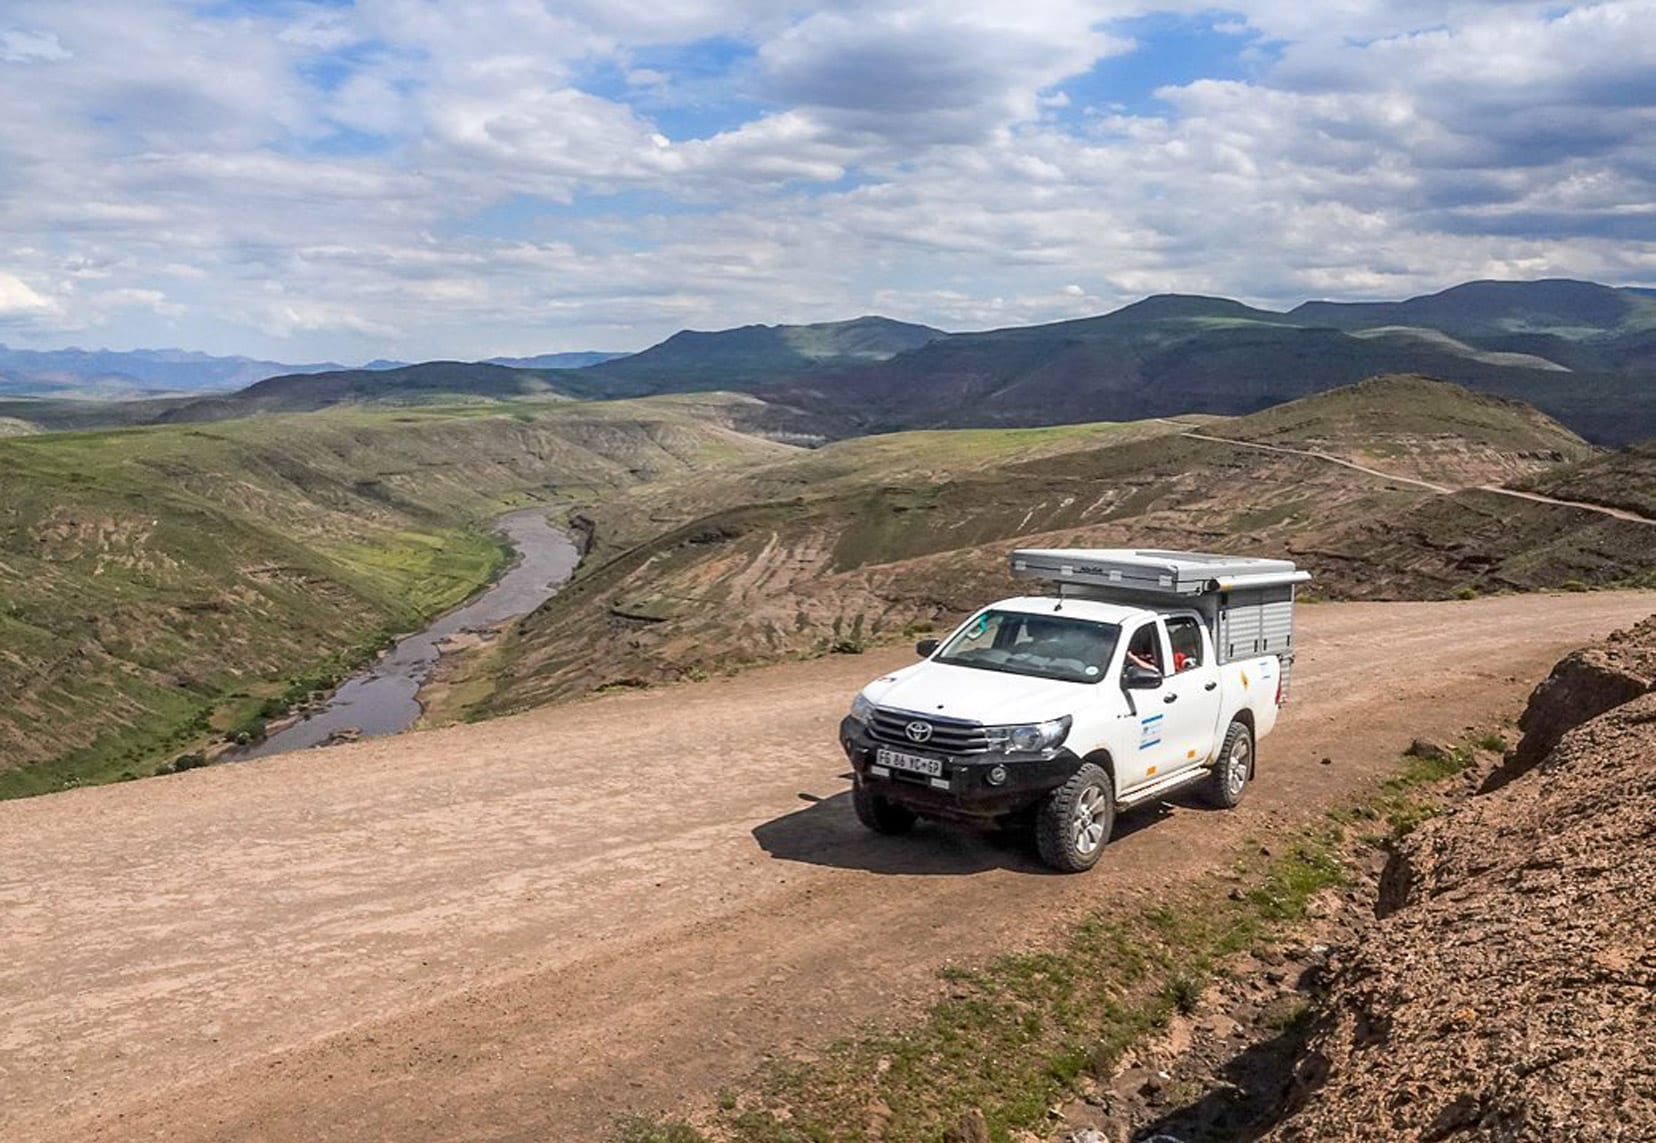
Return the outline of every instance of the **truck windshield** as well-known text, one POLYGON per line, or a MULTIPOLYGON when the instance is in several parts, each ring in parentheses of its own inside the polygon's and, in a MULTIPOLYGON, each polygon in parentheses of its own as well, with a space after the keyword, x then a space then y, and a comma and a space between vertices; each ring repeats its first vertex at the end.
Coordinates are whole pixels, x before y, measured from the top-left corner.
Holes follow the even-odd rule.
POLYGON ((954 665, 1083 683, 1095 683, 1103 679, 1121 632, 1118 625, 1053 615, 1038 615, 990 610, 979 614, 949 640, 933 661, 954 665))

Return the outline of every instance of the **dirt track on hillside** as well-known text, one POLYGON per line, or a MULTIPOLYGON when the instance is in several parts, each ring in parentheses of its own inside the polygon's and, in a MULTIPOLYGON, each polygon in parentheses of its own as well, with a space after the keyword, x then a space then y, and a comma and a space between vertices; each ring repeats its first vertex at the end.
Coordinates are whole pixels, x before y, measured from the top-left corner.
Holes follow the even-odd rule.
POLYGON ((1181 804, 1134 811, 1092 875, 1047 876, 1023 848, 930 827, 905 840, 869 837, 852 819, 833 731, 851 693, 871 675, 909 660, 900 649, 794 664, 670 690, 620 695, 498 721, 0 805, 0 1139, 597 1138, 615 1114, 703 1097, 768 1051, 808 1049, 866 1017, 902 1011, 936 994, 936 967, 1038 942, 1069 916, 1170 882, 1214 875, 1232 846, 1311 818, 1384 774, 1413 735, 1447 736, 1509 714, 1561 653, 1656 610, 1656 594, 1515 596, 1464 603, 1319 605, 1302 608, 1295 705, 1261 749, 1261 776, 1241 809, 1226 815, 1181 804))

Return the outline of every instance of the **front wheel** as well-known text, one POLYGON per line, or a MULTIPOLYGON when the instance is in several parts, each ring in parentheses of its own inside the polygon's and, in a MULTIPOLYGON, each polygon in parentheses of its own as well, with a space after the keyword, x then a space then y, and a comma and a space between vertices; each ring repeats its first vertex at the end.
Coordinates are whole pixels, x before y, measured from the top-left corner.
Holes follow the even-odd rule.
POLYGON ((1254 758, 1254 740, 1252 732, 1243 720, 1237 719, 1231 722, 1227 730, 1218 759, 1214 762, 1205 792, 1207 801, 1220 808, 1233 808, 1239 804, 1252 773, 1254 758))
POLYGON ((870 791, 859 782, 852 789, 853 807, 857 818, 869 829, 879 834, 895 835, 907 833, 915 825, 917 814, 870 791))
POLYGON ((1095 764, 1087 763, 1081 766, 1064 785, 1053 791, 1040 806, 1036 822, 1036 842, 1041 859, 1051 867, 1067 872, 1081 872, 1093 867, 1112 833, 1115 810, 1113 783, 1108 773, 1095 764))

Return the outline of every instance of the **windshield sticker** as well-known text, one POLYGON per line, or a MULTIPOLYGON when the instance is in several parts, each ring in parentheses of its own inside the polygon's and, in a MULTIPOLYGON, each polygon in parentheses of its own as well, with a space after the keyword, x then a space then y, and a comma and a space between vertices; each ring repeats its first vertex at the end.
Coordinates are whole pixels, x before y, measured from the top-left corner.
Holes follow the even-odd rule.
POLYGON ((1141 719, 1141 736, 1138 748, 1140 751, 1159 745, 1161 741, 1163 718, 1163 714, 1156 714, 1151 716, 1141 719))
POLYGON ((1096 676, 1099 672, 1099 668, 1095 665, 1089 665, 1085 667, 1085 674, 1089 676, 1096 676))

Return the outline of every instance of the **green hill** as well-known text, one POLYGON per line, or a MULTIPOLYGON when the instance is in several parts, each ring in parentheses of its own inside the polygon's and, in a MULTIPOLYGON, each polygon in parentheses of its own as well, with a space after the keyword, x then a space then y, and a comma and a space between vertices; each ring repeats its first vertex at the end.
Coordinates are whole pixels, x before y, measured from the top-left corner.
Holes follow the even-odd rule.
POLYGON ((562 380, 575 391, 594 396, 634 395, 655 392, 750 387, 752 383, 814 372, 825 366, 883 361, 946 336, 941 330, 867 315, 850 321, 794 326, 755 325, 715 332, 683 331, 640 353, 585 369, 562 380))
POLYGON ((1362 303, 1306 302, 1287 315, 1300 323, 1358 329, 1389 325, 1427 326, 1453 334, 1475 337, 1520 333, 1549 334, 1564 338, 1591 339, 1656 329, 1656 299, 1640 292, 1565 278, 1524 282, 1485 280, 1465 283, 1440 292, 1396 302, 1362 303))
POLYGON ((1551 361, 1496 356, 1494 351, 1449 337, 1402 336, 1297 324, 1289 318, 1214 299, 1157 298, 1104 317, 1047 325, 950 336, 880 364, 758 388, 760 395, 835 433, 950 427, 1138 419, 1192 412, 1243 414, 1383 373, 1420 373, 1530 402, 1592 439, 1614 443, 1656 432, 1656 408, 1646 376, 1621 373, 1564 373, 1551 361))
POLYGON ((1644 291, 1613 288, 1589 282, 1557 279, 1526 282, 1478 281, 1401 302, 1361 303, 1308 302, 1289 312, 1292 319, 1353 331, 1395 325, 1427 327, 1463 338, 1484 350, 1535 355, 1576 371, 1649 373, 1656 369, 1656 298, 1644 291))
POLYGON ((166 410, 156 418, 157 423, 207 422, 262 414, 316 411, 342 404, 421 405, 456 404, 477 401, 508 401, 532 398, 561 398, 569 395, 558 379, 571 374, 561 370, 527 370, 492 364, 439 361, 382 370, 352 370, 271 377, 231 395, 198 400, 166 410))
POLYGON ((272 703, 324 682, 393 632, 411 629, 484 583, 502 559, 488 522, 505 508, 539 503, 579 505, 610 498, 622 488, 788 454, 791 450, 731 432, 717 423, 720 408, 667 401, 453 410, 341 410, 190 426, 28 436, 0 441, 0 794, 38 792, 75 782, 146 773, 208 733, 248 724, 272 703))

